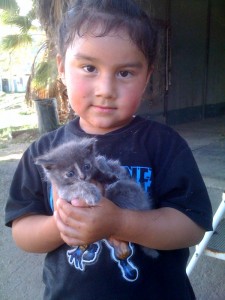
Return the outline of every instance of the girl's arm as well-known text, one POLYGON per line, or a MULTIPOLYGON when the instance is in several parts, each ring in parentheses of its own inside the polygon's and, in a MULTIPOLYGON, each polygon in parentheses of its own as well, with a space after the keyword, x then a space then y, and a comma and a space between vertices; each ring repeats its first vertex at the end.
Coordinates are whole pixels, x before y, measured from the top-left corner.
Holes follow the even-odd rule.
POLYGON ((70 245, 77 245, 88 244, 101 239, 106 238, 113 237, 121 240, 133 242, 147 247, 162 250, 169 250, 189 247, 198 243, 202 238, 204 234, 204 230, 185 215, 177 210, 172 208, 162 208, 149 211, 133 211, 126 209, 121 209, 108 200, 103 198, 97 207, 76 207, 80 205, 74 201, 72 202, 73 206, 60 199, 57 204, 57 212, 55 215, 56 221, 62 237, 65 242, 70 245))
POLYGON ((29 252, 40 253, 45 253, 51 251, 55 249, 64 243, 60 236, 60 234, 53 216, 35 215, 28 215, 17 219, 13 222, 12 227, 12 231, 13 237, 18 247, 19 247, 25 251, 29 252))
POLYGON ((122 223, 121 229, 116 237, 120 239, 126 236, 127 240, 131 240, 136 243, 140 244, 144 246, 161 250, 169 250, 189 247, 198 244, 204 236, 205 231, 184 214, 176 209, 166 207, 146 212, 134 212, 130 211, 122 212, 123 215, 121 219, 122 223))
MULTIPOLYGON (((62 239, 54 217, 55 216, 37 215, 27 215, 13 221, 12 228, 12 234, 17 246, 24 250, 24 251, 38 253, 46 253, 56 249, 64 243, 63 239, 62 239)), ((56 189, 53 185, 53 193, 54 209, 56 209, 56 201, 58 198, 58 194, 56 189)))

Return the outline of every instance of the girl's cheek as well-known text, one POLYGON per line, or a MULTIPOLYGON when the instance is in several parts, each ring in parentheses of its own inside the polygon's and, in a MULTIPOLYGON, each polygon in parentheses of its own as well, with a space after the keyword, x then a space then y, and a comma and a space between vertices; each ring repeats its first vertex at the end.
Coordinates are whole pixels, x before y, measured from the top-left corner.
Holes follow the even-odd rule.
POLYGON ((76 95, 78 96, 85 95, 85 94, 87 90, 87 83, 86 85, 85 81, 81 80, 77 80, 76 78, 71 78, 71 80, 70 80, 68 85, 67 83, 67 89, 69 94, 70 92, 71 96, 76 96, 76 95))
POLYGON ((72 81, 69 88, 67 85, 67 89, 68 97, 71 107, 75 110, 79 109, 85 105, 86 101, 83 101, 86 99, 87 101, 87 96, 91 94, 90 93, 86 83, 83 81, 76 81, 76 79, 73 83, 72 81))
POLYGON ((127 95, 126 100, 128 101, 126 101, 129 106, 131 109, 135 109, 135 108, 139 107, 140 104, 142 99, 142 95, 141 93, 137 93, 137 90, 134 90, 132 91, 128 94, 127 95))

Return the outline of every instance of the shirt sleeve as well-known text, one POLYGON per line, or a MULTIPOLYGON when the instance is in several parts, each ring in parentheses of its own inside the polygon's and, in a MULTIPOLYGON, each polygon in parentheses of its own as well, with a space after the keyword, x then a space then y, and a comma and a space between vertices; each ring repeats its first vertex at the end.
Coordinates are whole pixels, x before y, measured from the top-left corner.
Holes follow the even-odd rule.
POLYGON ((171 160, 171 163, 164 167, 164 171, 160 173, 156 181, 156 190, 158 205, 160 207, 172 207, 182 212, 203 228, 208 231, 212 230, 212 209, 207 190, 193 155, 189 147, 183 143, 183 146, 171 160))
POLYGON ((44 178, 44 175, 41 168, 35 165, 31 149, 33 147, 29 147, 24 154, 19 163, 14 175, 9 192, 8 200, 6 204, 5 211, 5 222, 6 226, 12 226, 12 221, 22 216, 32 214, 38 214, 51 215, 52 213, 48 200, 48 185, 44 178))

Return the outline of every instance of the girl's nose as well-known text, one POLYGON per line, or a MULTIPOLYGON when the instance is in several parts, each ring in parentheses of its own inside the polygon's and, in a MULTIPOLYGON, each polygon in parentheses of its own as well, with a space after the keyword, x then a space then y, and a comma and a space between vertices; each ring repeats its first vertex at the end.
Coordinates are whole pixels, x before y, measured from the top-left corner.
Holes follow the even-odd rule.
POLYGON ((105 99, 112 99, 112 100, 116 98, 116 87, 115 78, 114 80, 113 76, 105 75, 101 75, 103 76, 99 76, 99 77, 96 84, 95 94, 97 97, 101 97, 105 99))

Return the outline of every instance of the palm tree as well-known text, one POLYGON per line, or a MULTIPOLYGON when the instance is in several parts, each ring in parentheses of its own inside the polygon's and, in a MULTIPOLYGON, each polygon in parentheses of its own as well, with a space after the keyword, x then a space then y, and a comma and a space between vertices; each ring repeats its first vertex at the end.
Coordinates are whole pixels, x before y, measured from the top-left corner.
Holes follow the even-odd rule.
MULTIPOLYGON (((74 0, 37 0, 35 1, 37 16, 46 34, 46 50, 45 54, 47 59, 44 64, 40 65, 40 68, 47 68, 50 64, 53 68, 51 69, 52 73, 50 74, 57 74, 55 62, 56 46, 55 48, 56 42, 55 38, 57 35, 57 29, 60 22, 62 18, 62 14, 76 1, 74 0)), ((59 114, 60 119, 64 121, 73 118, 74 114, 68 103, 68 99, 65 86, 63 84, 60 78, 55 79, 53 75, 48 78, 54 79, 49 86, 50 87, 50 91, 57 94, 57 99, 59 110, 59 114)))
POLYGON ((57 74, 55 58, 55 43, 54 38, 56 33, 55 29, 60 21, 62 14, 72 1, 64 0, 65 1, 55 0, 32 0, 33 4, 32 9, 24 16, 19 15, 19 8, 15 0, 0 0, 0 7, 3 11, 0 16, 3 23, 7 25, 12 25, 19 30, 17 34, 9 34, 2 39, 1 45, 2 49, 10 53, 27 45, 31 45, 33 41, 33 32, 35 29, 32 22, 38 17, 46 35, 43 43, 37 52, 34 58, 31 70, 31 74, 28 81, 25 99, 27 103, 32 105, 34 99, 52 98, 56 98, 58 103, 58 110, 60 121, 64 122, 68 117, 70 110, 68 106, 67 96, 65 92, 65 88, 62 83, 57 77, 57 74))
POLYGON ((35 0, 36 7, 37 11, 37 15, 40 22, 43 28, 44 29, 49 40, 54 41, 55 33, 56 35, 56 30, 62 18, 62 14, 76 1, 74 0, 35 0))
POLYGON ((17 34, 10 34, 4 37, 3 38, 1 42, 2 49, 7 51, 8 50, 13 51, 18 48, 20 48, 27 45, 32 43, 32 38, 29 32, 32 26, 32 20, 30 15, 24 16, 20 16, 17 12, 7 11, 3 11, 1 15, 1 19, 4 24, 7 25, 11 25, 19 29, 19 33, 17 34))
POLYGON ((19 15, 19 8, 15 0, 6 1, 0 0, 0 18, 2 23, 10 28, 10 33, 12 30, 12 33, 5 36, 1 39, 1 48, 3 56, 5 52, 7 56, 8 66, 8 70, 10 73, 9 78, 10 76, 10 84, 12 81, 12 77, 11 68, 16 58, 17 50, 23 47, 25 47, 32 44, 32 38, 29 32, 32 26, 31 22, 30 15, 24 17, 19 15))
MULTIPOLYGON (((40 97, 47 97, 51 98, 53 97, 57 99, 58 107, 59 118, 61 122, 65 122, 65 121, 74 117, 74 115, 71 109, 68 104, 68 99, 66 89, 61 80, 57 76, 56 64, 55 59, 56 51, 55 42, 55 38, 57 35, 56 31, 61 20, 62 15, 75 0, 34 0, 34 5, 36 9, 36 15, 46 35, 46 40, 36 57, 34 61, 32 73, 34 78, 33 81, 33 86, 30 87, 37 91, 40 97), (41 61, 37 64, 38 57, 41 53, 41 61), (46 82, 48 87, 46 90, 46 82), (45 87, 44 89, 40 87, 45 87)), ((29 95, 29 89, 27 94, 29 95)))

